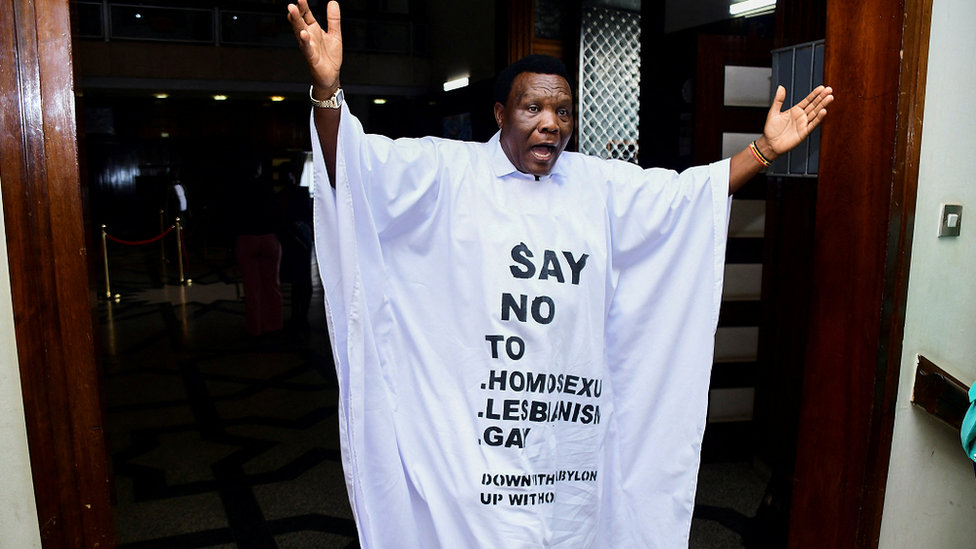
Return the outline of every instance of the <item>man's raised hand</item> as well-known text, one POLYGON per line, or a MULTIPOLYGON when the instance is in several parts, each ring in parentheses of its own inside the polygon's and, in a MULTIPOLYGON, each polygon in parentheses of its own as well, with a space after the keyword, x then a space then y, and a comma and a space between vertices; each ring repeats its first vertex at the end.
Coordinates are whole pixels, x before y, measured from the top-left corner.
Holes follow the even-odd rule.
POLYGON ((832 88, 819 86, 811 92, 808 96, 786 111, 781 111, 786 95, 786 89, 779 85, 764 128, 763 136, 769 149, 760 146, 762 152, 772 159, 788 152, 797 146, 817 127, 827 114, 826 107, 833 101, 832 88))
POLYGON ((774 159, 798 146, 821 122, 827 114, 826 107, 833 101, 832 88, 820 86, 787 111, 781 111, 786 95, 786 89, 779 85, 767 118, 762 136, 753 143, 760 153, 754 155, 751 146, 732 156, 729 167, 729 194, 733 193, 744 185, 759 173, 761 169, 774 159))
POLYGON ((340 10, 337 1, 330 1, 327 7, 327 29, 323 29, 313 16, 306 0, 298 0, 297 4, 288 4, 288 18, 310 70, 313 87, 313 95, 320 100, 328 100, 339 86, 339 75, 342 62, 342 38, 340 24, 340 10))

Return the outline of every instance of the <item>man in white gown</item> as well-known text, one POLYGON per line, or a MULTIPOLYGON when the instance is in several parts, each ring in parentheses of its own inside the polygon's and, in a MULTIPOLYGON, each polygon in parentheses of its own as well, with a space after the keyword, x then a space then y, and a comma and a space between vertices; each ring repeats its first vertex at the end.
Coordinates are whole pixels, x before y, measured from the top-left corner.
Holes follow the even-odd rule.
POLYGON ((363 548, 559 548, 687 547, 707 400, 709 373, 721 294, 729 195, 759 172, 768 161, 798 145, 825 116, 832 92, 821 87, 789 111, 780 112, 786 90, 779 90, 761 139, 731 159, 678 174, 563 152, 574 128, 572 91, 562 65, 549 57, 530 56, 501 73, 494 112, 500 131, 487 143, 467 143, 434 138, 395 140, 366 134, 345 106, 339 82, 342 53, 339 7, 330 1, 327 30, 317 23, 304 0, 288 12, 312 78, 316 244, 340 389, 340 437, 348 491, 363 548))

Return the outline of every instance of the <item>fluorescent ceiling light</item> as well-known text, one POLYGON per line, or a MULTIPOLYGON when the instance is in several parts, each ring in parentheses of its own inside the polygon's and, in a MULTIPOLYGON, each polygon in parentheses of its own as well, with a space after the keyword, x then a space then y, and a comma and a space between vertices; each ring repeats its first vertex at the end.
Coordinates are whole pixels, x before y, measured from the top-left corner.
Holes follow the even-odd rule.
POLYGON ((762 10, 771 10, 775 8, 776 0, 745 0, 747 1, 740 2, 730 5, 729 11, 731 15, 749 15, 762 10))
POLYGON ((285 100, 285 97, 283 96, 279 96, 275 95, 277 96, 271 96, 270 99, 273 102, 280 102, 285 100))
POLYGON ((228 97, 225 95, 214 95, 213 98, 214 100, 221 101, 226 100, 228 97))
POLYGON ((375 98, 373 101, 374 104, 379 105, 383 105, 387 103, 387 100, 383 98, 375 98))
POLYGON ((464 77, 453 80, 448 81, 443 84, 443 88, 445 92, 461 88, 468 86, 469 82, 469 77, 464 77))
POLYGON ((165 99, 169 97, 169 95, 165 93, 157 93, 153 96, 157 99, 165 99))

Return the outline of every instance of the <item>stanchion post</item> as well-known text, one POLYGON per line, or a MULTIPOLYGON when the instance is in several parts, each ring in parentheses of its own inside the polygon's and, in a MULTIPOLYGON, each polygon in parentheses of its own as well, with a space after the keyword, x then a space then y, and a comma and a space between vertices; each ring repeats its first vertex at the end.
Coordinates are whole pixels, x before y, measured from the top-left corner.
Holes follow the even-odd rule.
MULTIPOLYGON (((160 233, 162 234, 165 230, 165 226, 164 211, 162 208, 159 213, 160 214, 159 221, 160 233)), ((161 245, 161 259, 164 265, 166 262, 166 253, 165 238, 160 239, 161 245)))
POLYGON ((182 230, 180 217, 176 217, 175 222, 177 244, 179 276, 180 284, 184 284, 186 280, 184 271, 183 256, 182 230))
POLYGON ((105 297, 108 299, 112 299, 112 295, 110 283, 109 266, 107 250, 107 246, 106 225, 102 224, 101 227, 101 233, 102 251, 105 274, 106 290, 105 297))

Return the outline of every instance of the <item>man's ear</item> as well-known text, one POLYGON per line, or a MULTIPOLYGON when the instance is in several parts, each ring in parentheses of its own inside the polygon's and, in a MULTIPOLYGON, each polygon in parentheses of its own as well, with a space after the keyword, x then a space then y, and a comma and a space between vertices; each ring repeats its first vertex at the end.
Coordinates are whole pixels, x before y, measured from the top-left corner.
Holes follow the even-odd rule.
POLYGON ((505 106, 500 103, 501 102, 496 102, 494 106, 494 114, 497 126, 501 130, 505 106))

